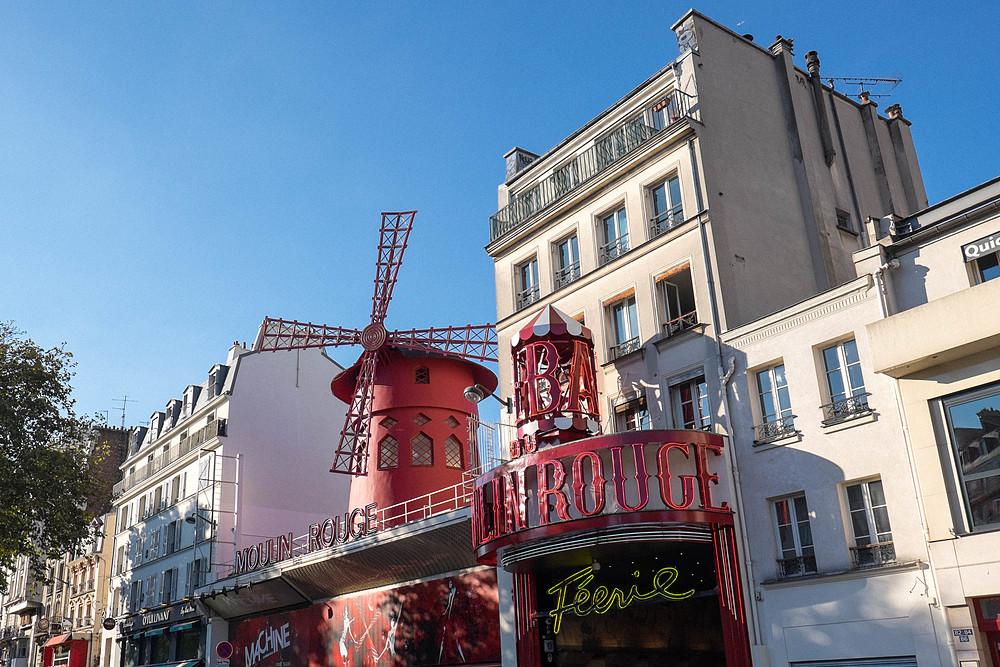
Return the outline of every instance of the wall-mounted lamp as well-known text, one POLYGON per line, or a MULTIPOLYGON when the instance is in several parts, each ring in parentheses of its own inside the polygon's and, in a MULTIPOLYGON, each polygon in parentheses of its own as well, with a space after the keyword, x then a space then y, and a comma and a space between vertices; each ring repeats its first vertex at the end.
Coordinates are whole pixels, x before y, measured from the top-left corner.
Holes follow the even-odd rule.
POLYGON ((513 414, 512 398, 502 399, 481 384, 477 384, 465 388, 463 393, 466 399, 477 404, 484 400, 487 396, 491 396, 504 405, 508 414, 513 414))
POLYGON ((196 511, 189 514, 184 519, 185 523, 192 524, 192 525, 196 523, 198 519, 212 524, 213 527, 217 527, 217 523, 213 519, 206 517, 199 512, 196 511))

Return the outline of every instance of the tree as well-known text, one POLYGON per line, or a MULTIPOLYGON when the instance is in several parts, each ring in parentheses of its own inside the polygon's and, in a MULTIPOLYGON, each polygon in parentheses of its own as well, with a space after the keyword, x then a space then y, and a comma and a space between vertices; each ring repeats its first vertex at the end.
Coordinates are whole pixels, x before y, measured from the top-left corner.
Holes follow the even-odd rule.
POLYGON ((7 589, 7 571, 15 566, 17 557, 23 555, 30 559, 32 574, 40 581, 44 579, 44 560, 71 550, 89 535, 89 524, 92 518, 85 504, 93 488, 91 469, 91 426, 89 420, 75 416, 71 397, 72 355, 61 346, 44 350, 9 323, 0 322, 0 593, 7 589))

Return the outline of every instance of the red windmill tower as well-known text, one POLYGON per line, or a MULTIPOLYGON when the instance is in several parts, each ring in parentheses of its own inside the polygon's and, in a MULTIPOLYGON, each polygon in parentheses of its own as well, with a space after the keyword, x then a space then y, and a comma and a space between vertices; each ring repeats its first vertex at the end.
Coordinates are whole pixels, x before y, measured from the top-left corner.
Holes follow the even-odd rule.
POLYGON ((460 483, 477 452, 470 445, 468 418, 477 415, 476 405, 464 397, 464 388, 479 385, 486 394, 497 389, 496 375, 470 360, 497 361, 496 330, 490 325, 387 331, 384 321, 416 211, 383 213, 377 263, 371 323, 360 330, 265 317, 253 349, 271 351, 360 344, 365 350, 355 364, 332 380, 332 392, 350 406, 335 454, 331 472, 355 475, 351 490, 351 508, 374 502, 382 508, 460 483), (377 446, 377 465, 369 469, 370 444, 377 446))

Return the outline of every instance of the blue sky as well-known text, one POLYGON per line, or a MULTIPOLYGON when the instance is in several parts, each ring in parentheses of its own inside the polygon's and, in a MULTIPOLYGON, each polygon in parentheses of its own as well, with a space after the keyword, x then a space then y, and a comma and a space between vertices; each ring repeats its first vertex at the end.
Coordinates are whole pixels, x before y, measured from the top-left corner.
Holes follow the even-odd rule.
MULTIPOLYGON (((109 412, 113 424, 121 418, 112 399, 130 396, 127 424, 142 423, 223 359, 232 340, 251 341, 265 314, 361 328, 370 314, 380 210, 419 210, 387 321, 390 329, 495 322, 492 263, 483 250, 503 171, 502 155, 515 144, 541 154, 677 56, 671 26, 689 5, 654 2, 461 3, 197 2, 152 3, 3 3, 0 14, 0 319, 13 321, 43 346, 66 341, 78 364, 74 384, 79 413, 109 412)), ((796 63, 816 48, 827 76, 902 76, 894 95, 912 126, 929 198, 934 202, 998 175, 1000 95, 993 64, 1000 13, 996 3, 950 4, 946 12, 928 2, 813 3, 705 2, 695 8, 766 46, 778 34, 795 39, 796 63)), ((331 355, 345 365, 354 362, 358 350, 336 349, 331 355)))

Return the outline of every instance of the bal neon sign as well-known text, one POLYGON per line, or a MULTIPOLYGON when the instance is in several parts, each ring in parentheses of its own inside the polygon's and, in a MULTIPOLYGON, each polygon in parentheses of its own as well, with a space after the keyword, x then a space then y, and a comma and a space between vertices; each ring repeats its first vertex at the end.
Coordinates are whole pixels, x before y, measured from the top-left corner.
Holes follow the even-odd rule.
MULTIPOLYGON (((554 619, 553 633, 558 634, 563 617, 567 612, 582 617, 595 613, 604 614, 616 607, 623 610, 627 608, 637 601, 645 601, 660 597, 674 602, 692 597, 696 593, 694 589, 678 593, 669 590, 679 577, 678 570, 673 567, 662 567, 654 573, 650 589, 640 593, 637 584, 633 583, 626 591, 616 586, 597 585, 592 591, 589 587, 595 578, 594 566, 589 566, 569 576, 548 589, 548 593, 556 596, 556 607, 549 612, 550 617, 554 619)), ((633 577, 640 577, 639 571, 634 571, 633 577)))

